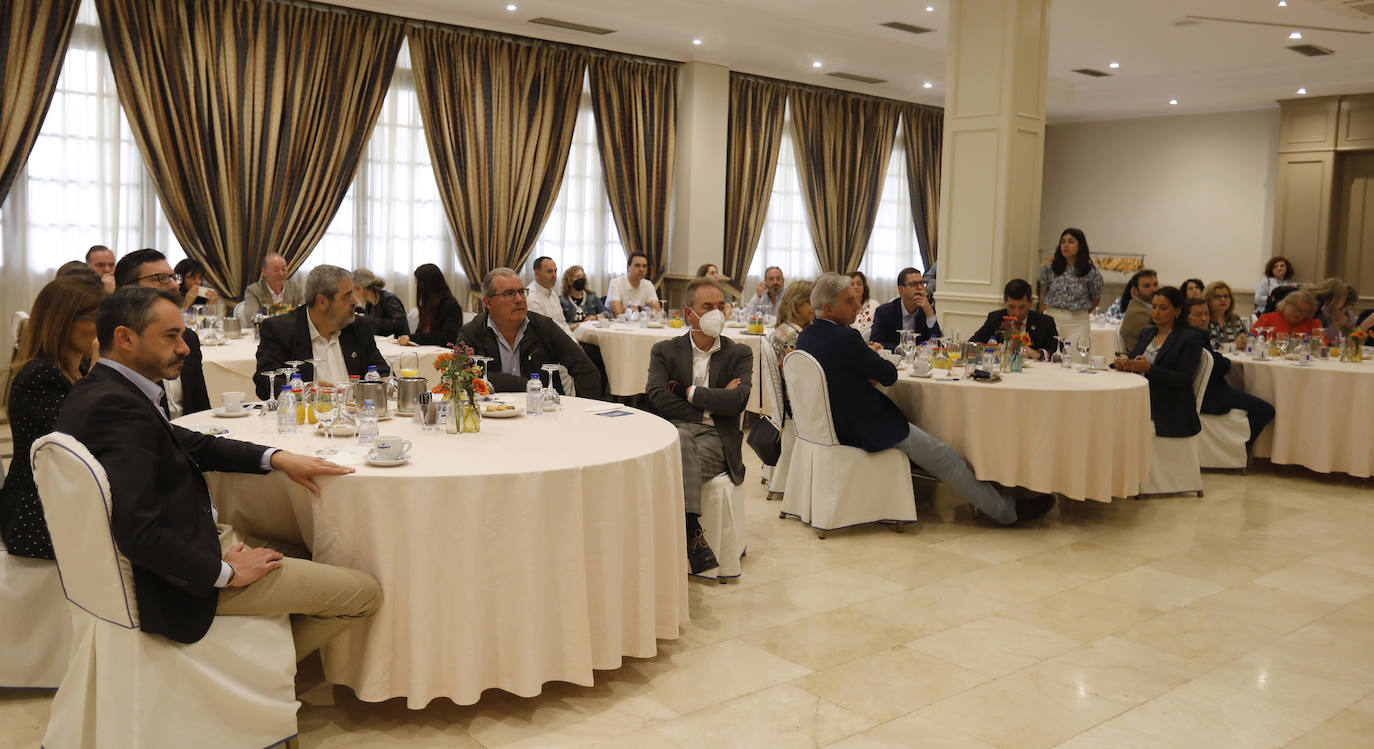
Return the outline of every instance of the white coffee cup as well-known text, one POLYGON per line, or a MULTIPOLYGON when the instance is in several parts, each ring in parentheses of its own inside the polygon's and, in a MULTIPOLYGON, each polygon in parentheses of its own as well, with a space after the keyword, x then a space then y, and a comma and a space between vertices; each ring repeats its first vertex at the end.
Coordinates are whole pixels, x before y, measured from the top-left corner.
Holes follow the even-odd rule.
POLYGON ((1099 355, 1091 357, 1091 368, 1099 370, 1104 369, 1106 366, 1105 356, 1099 355))
POLYGON ((224 413, 237 413, 243 411, 245 392, 225 392, 221 393, 222 405, 222 409, 224 413))
POLYGON ((413 443, 396 435, 379 435, 374 440, 372 452, 376 458, 384 460, 396 460, 408 454, 413 443))

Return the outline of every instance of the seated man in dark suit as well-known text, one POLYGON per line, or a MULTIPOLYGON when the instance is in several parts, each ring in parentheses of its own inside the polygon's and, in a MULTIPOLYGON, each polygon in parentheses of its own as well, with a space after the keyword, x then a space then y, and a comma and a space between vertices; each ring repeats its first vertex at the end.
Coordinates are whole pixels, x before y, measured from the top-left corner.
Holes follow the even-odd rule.
POLYGON ((696 278, 685 287, 684 316, 692 330, 679 337, 658 342, 652 347, 645 395, 660 415, 677 426, 680 438, 689 559, 695 574, 716 566, 699 526, 701 485, 726 470, 736 486, 744 479, 741 451, 743 436, 738 422, 749 400, 753 362, 751 349, 721 335, 725 323, 723 291, 709 278, 696 278))
MULTIPOLYGON (((543 364, 561 364, 572 377, 576 396, 597 399, 602 397, 600 374, 582 349, 551 319, 541 314, 528 312, 526 301, 527 290, 514 269, 496 268, 487 274, 482 283, 484 311, 462 327, 458 341, 472 348, 474 353, 491 357, 486 376, 498 392, 524 392, 531 374, 539 374, 543 364)), ((567 393, 560 375, 555 375, 554 387, 560 392, 567 393)))
MULTIPOLYGON (((200 341, 195 329, 185 328, 183 338, 190 350, 179 376, 158 383, 166 394, 171 418, 211 409, 204 373, 200 341)), ((142 249, 126 254, 114 268, 114 282, 117 287, 136 286, 164 289, 180 294, 180 278, 175 275, 164 254, 154 249, 142 249)))
POLYGON ((1030 344, 1024 355, 1029 359, 1046 360, 1056 348, 1054 339, 1058 334, 1054 318, 1031 309, 1032 286, 1024 279, 1013 279, 1004 286, 1004 308, 990 312, 984 324, 970 339, 975 343, 1000 342, 999 332, 1003 330, 1005 317, 1013 317, 1020 321, 1021 330, 1030 336, 1030 344))
MULTIPOLYGON (((1214 365, 1204 392, 1200 413, 1212 415, 1226 414, 1233 408, 1238 408, 1245 412, 1250 426, 1250 436, 1246 444, 1251 445, 1269 422, 1273 420, 1276 412, 1271 404, 1253 395, 1230 387, 1225 380, 1233 365, 1230 359, 1212 349, 1209 340, 1204 340, 1207 353, 1212 357, 1214 365)), ((1192 327, 1204 332, 1208 331, 1211 319, 1207 299, 1187 298, 1184 302, 1184 311, 1181 317, 1192 327)))
POLYGON ((900 343, 900 331, 911 330, 916 333, 916 343, 920 344, 932 337, 939 337, 943 335, 936 319, 936 313, 927 293, 926 285, 921 273, 914 268, 908 267, 899 272, 897 281, 899 297, 875 309, 870 340, 891 351, 900 343))
MULTIPOLYGON (((303 361, 300 370, 303 379, 342 385, 348 384, 350 375, 364 376, 369 365, 375 365, 379 374, 389 375, 389 368, 377 347, 371 327, 366 321, 355 317, 356 298, 351 272, 331 265, 319 265, 308 274, 305 289, 306 303, 289 313, 263 320, 256 360, 256 372, 283 368, 286 361, 303 361), (308 360, 314 358, 323 360, 322 371, 317 374, 308 360)), ((265 399, 277 396, 268 392, 268 378, 255 373, 254 380, 258 396, 265 399)))
POLYGON ((850 328, 860 308, 860 294, 847 277, 828 272, 815 282, 810 300, 817 317, 798 337, 797 348, 812 355, 824 369, 836 435, 840 443, 876 453, 894 447, 905 452, 910 459, 953 489, 1002 526, 1026 522, 1044 515, 1054 504, 1053 496, 1040 496, 1018 505, 990 483, 979 481, 962 457, 953 448, 909 423, 896 404, 875 387, 895 384, 898 374, 894 365, 876 354, 877 344, 865 345, 858 331, 850 328))
POLYGON ((107 472, 111 499, 111 529, 118 548, 131 562, 142 629, 187 644, 202 639, 217 614, 290 614, 298 659, 308 655, 356 619, 371 616, 381 603, 377 581, 363 572, 284 557, 280 552, 256 544, 250 549, 230 526, 220 524, 202 470, 266 473, 276 469, 318 495, 314 477, 353 473, 353 469, 309 457, 239 441, 206 436, 168 422, 157 381, 176 377, 189 351, 181 337, 183 325, 177 293, 126 286, 103 301, 96 324, 101 357, 88 376, 78 381, 65 403, 56 428, 82 442, 107 472))

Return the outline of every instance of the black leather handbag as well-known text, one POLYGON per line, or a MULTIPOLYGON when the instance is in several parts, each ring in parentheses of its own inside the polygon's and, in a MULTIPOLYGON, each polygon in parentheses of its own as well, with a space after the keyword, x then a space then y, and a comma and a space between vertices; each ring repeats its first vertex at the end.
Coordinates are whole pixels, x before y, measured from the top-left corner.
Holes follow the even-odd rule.
POLYGON ((746 437, 746 441, 763 463, 768 466, 776 466, 780 458, 781 452, 781 433, 769 418, 764 417, 757 420, 746 437))

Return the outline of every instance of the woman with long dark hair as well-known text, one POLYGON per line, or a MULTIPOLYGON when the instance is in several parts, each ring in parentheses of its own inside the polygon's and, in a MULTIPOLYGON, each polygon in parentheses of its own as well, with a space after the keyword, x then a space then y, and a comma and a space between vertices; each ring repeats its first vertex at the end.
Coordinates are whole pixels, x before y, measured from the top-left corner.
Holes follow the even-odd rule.
POLYGON ((106 294, 101 282, 80 276, 66 276, 48 283, 39 293, 31 309, 31 317, 22 334, 0 402, 7 403, 13 436, 14 455, 0 493, 0 538, 11 555, 53 560, 54 554, 28 456, 34 440, 54 430, 64 402, 76 380, 83 376, 98 357, 96 342, 96 318, 100 304, 106 294))
POLYGON ((1041 268, 1038 278, 1038 291, 1040 303, 1046 313, 1053 317, 1061 337, 1085 344, 1090 340, 1090 312, 1098 306, 1104 285, 1103 277, 1092 263, 1086 237, 1080 229, 1070 227, 1063 231, 1052 262, 1041 268))
POLYGON ((179 290, 183 297, 181 305, 183 310, 189 308, 195 304, 213 304, 218 298, 218 294, 215 290, 204 285, 204 277, 205 269, 202 263, 191 258, 187 258, 178 262, 173 269, 174 274, 180 277, 179 284, 179 290))
POLYGON ((463 314, 460 304, 453 294, 441 270, 434 264, 428 263, 420 266, 413 272, 416 283, 416 304, 418 312, 418 320, 415 331, 409 336, 399 336, 398 341, 402 346, 411 343, 425 345, 451 345, 456 341, 463 324, 463 314))
POLYGON ((1149 383, 1151 414, 1156 435, 1162 437, 1188 437, 1201 432, 1201 426, 1192 387, 1199 362, 1207 347, 1207 336, 1203 331, 1189 326, 1183 315, 1185 296, 1177 287, 1167 286, 1156 290, 1151 302, 1151 315, 1154 326, 1142 330, 1133 349, 1128 356, 1116 358, 1112 366, 1117 370, 1144 375, 1149 383))

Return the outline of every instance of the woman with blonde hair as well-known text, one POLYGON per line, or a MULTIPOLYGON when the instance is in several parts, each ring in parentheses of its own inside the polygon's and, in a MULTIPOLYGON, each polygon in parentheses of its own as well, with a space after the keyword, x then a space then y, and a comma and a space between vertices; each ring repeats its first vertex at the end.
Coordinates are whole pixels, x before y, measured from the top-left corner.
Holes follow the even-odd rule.
POLYGON ((53 560, 54 554, 28 456, 34 440, 54 430, 60 413, 74 382, 84 375, 83 358, 87 370, 98 358, 96 322, 99 306, 106 294, 102 283, 79 276, 66 276, 53 280, 41 289, 32 307, 30 319, 22 335, 1 400, 8 406, 13 438, 14 456, 0 494, 0 535, 10 555, 53 560))
POLYGON ((1209 315, 1209 322, 1207 328, 1211 346, 1215 350, 1220 351, 1223 344, 1235 342, 1238 348, 1243 348, 1245 341, 1246 326, 1235 313, 1233 292, 1225 281, 1215 281, 1206 286, 1202 297, 1206 302, 1209 315))
POLYGON ((780 364, 783 357, 796 348, 797 338, 801 331, 812 323, 815 316, 810 300, 813 282, 804 280, 794 281, 787 286, 779 303, 777 324, 769 338, 775 356, 780 364))

